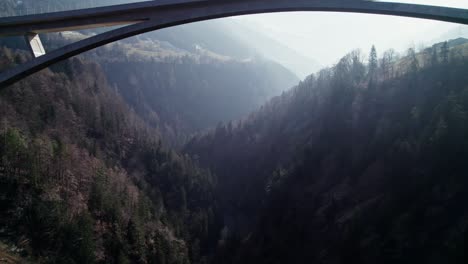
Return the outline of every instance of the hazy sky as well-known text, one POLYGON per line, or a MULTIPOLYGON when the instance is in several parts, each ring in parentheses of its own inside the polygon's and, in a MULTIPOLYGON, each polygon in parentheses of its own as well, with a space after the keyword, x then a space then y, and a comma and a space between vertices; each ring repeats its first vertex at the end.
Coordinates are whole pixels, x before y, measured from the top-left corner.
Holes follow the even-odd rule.
MULTIPOLYGON (((311 12, 293 12, 289 13, 275 13, 244 16, 233 18, 250 26, 283 43, 302 54, 317 60, 321 64, 326 66, 333 64, 346 53, 358 47, 367 53, 373 43, 379 52, 390 48, 394 48, 401 53, 411 47, 419 47, 425 43, 431 43, 449 30, 461 26, 456 24, 426 20, 391 16, 343 13, 311 12)), ((426 0, 422 1, 412 0, 404 1, 396 1, 421 4, 450 6, 468 9, 468 0, 426 0)))

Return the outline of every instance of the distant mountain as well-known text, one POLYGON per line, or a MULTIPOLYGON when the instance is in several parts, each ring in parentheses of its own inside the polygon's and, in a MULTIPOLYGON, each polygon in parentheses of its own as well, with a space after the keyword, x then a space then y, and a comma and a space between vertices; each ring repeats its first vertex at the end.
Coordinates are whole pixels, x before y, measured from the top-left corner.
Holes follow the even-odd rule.
POLYGON ((146 36, 169 42, 180 48, 191 51, 194 50, 194 43, 217 53, 241 59, 261 56, 284 66, 293 72, 302 79, 309 74, 318 70, 320 67, 319 63, 297 52, 260 32, 253 27, 245 24, 238 20, 230 19, 219 19, 217 20, 200 22, 157 31, 147 34, 146 36))
POLYGON ((240 20, 235 20, 232 19, 228 20, 222 20, 222 26, 224 27, 234 36, 257 53, 284 66, 292 71, 302 79, 303 79, 310 74, 319 70, 322 66, 318 62, 314 60, 267 36, 253 26, 246 24, 240 20))
POLYGON ((180 48, 191 51, 194 50, 193 42, 205 48, 224 55, 242 59, 256 57, 260 56, 280 64, 292 71, 302 79, 309 74, 318 70, 320 67, 319 63, 295 51, 283 44, 269 37, 252 27, 245 24, 238 20, 230 19, 220 19, 212 21, 206 21, 155 31, 146 35, 161 40, 169 42, 180 48))
POLYGON ((157 40, 169 43, 178 48, 191 52, 197 52, 197 46, 211 51, 215 53, 241 60, 251 58, 257 55, 254 50, 235 35, 226 26, 230 24, 229 22, 224 19, 216 19, 218 20, 213 20, 197 22, 159 30, 142 35, 140 38, 156 39, 157 40))

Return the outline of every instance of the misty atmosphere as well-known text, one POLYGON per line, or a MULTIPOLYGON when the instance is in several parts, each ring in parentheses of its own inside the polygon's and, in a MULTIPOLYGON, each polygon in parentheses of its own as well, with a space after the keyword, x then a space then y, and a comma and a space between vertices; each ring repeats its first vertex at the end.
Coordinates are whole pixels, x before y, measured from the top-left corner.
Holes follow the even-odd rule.
MULTIPOLYGON (((468 263, 468 43, 468 2, 456 0, 372 1, 430 5, 444 7, 444 20, 433 14, 430 19, 364 13, 303 11, 253 14, 213 19, 163 28, 98 45, 25 74, 10 84, 2 85, 2 76, 64 50, 127 26, 92 21, 70 30, 62 30, 80 17, 64 17, 54 23, 54 14, 41 15, 31 28, 45 26, 43 30, 22 29, 37 14, 142 2, 138 0, 0 0, 0 263, 128 263, 187 264, 418 263, 468 263), (32 37, 38 39, 46 54, 37 56, 32 37), (456 11, 459 23, 443 22, 456 11), (11 23, 23 34, 7 34, 11 23)), ((265 0, 213 0, 190 3, 180 0, 173 8, 191 8, 196 5, 244 2, 269 3, 265 0)), ((356 0, 354 4, 367 4, 366 0, 356 0)))

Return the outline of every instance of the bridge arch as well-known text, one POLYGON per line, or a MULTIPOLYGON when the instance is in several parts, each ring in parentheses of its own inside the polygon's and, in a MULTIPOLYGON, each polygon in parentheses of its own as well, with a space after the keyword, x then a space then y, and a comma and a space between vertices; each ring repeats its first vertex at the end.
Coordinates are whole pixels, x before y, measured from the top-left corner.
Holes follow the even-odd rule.
POLYGON ((67 30, 99 27, 113 25, 126 24, 130 25, 116 29, 75 42, 34 59, 7 71, 0 73, 0 88, 5 87, 53 64, 84 52, 109 43, 151 31, 178 25, 218 18, 250 14, 301 11, 315 11, 361 13, 389 15, 429 19, 464 24, 468 24, 468 10, 462 9, 398 3, 377 2, 360 0, 211 0, 162 0, 80 10, 69 11, 20 17, 0 18, 0 36, 55 32, 67 30))

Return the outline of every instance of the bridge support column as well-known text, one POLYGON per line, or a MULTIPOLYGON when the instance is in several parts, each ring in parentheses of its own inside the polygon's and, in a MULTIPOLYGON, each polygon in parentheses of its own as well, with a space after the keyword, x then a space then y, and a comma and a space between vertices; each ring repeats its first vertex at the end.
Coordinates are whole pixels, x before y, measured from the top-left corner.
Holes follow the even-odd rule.
POLYGON ((35 58, 46 54, 45 50, 40 39, 39 35, 35 33, 28 33, 28 34, 24 36, 30 50, 30 51, 35 58))

